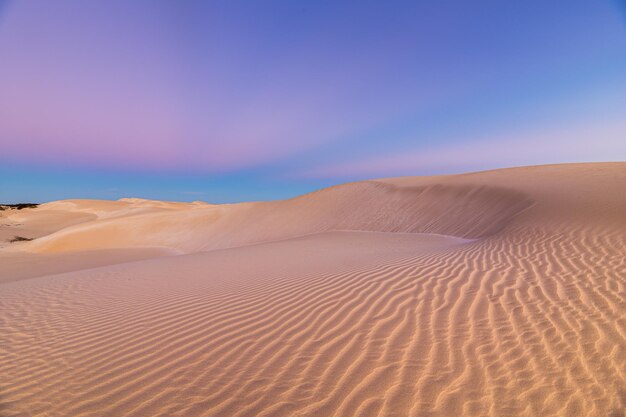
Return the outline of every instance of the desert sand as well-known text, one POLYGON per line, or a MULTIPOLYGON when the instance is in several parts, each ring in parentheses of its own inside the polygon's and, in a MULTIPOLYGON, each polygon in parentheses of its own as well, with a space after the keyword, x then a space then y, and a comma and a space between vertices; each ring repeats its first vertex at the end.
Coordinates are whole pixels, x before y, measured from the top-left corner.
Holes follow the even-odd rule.
POLYGON ((524 167, 448 176, 394 178, 350 183, 282 201, 219 205, 126 199, 118 201, 66 200, 43 204, 36 208, 0 211, 0 416, 259 416, 626 416, 626 163, 595 163, 524 167), (15 235, 35 240, 8 243, 15 235))

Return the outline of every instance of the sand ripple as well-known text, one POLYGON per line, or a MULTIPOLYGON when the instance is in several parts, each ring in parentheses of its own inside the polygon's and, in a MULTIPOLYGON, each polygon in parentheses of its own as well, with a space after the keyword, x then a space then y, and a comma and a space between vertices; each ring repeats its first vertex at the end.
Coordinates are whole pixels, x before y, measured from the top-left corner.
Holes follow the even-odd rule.
MULTIPOLYGON (((582 229, 554 232, 524 229, 499 237, 432 248, 417 256, 407 256, 407 242, 389 242, 383 251, 366 251, 367 260, 352 256, 342 266, 341 255, 310 251, 329 238, 325 235, 271 245, 224 261, 214 256, 192 255, 203 270, 182 269, 188 276, 173 275, 173 280, 185 280, 185 287, 155 276, 138 278, 133 268, 104 269, 6 284, 2 292, 2 413, 8 416, 109 416, 113 415, 224 416, 473 416, 624 415, 626 396, 626 267, 624 263, 625 235, 607 230, 582 229), (247 262, 263 257, 280 256, 287 250, 306 253, 307 259, 286 265, 262 265, 257 269, 234 272, 232 260, 247 262), (234 280, 221 289, 206 284, 205 278, 229 272, 234 280), (316 262, 316 269, 300 267, 316 262)), ((344 234, 342 244, 358 244, 363 234, 344 234)), ((169 273, 165 259, 152 268, 169 273)))

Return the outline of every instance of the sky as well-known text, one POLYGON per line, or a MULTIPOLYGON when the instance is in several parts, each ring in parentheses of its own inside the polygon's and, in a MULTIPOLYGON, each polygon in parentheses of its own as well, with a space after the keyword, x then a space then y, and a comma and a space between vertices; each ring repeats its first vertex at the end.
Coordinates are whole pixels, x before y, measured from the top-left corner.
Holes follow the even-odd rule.
POLYGON ((338 183, 379 177, 457 173, 514 166, 550 163, 626 160, 626 1, 620 0, 503 1, 499 0, 385 1, 282 1, 58 0, 0 1, 0 203, 41 202, 67 198, 114 199, 128 197, 219 203, 286 198, 338 183))

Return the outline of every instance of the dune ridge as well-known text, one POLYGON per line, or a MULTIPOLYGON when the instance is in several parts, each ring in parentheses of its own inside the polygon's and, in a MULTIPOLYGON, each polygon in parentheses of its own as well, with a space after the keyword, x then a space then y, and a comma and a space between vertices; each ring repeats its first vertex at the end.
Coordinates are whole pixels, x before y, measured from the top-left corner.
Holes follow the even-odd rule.
POLYGON ((0 346, 0 414, 10 416, 483 416, 626 416, 626 194, 626 167, 625 163, 541 166, 444 177, 387 179, 336 187, 286 201, 228 206, 184 207, 87 221, 47 235, 40 247, 34 241, 17 245, 33 253, 72 249, 64 239, 105 237, 102 249, 119 242, 109 222, 158 221, 157 232, 130 242, 130 248, 161 240, 185 254, 114 265, 0 284, 0 316, 4 329, 0 346), (171 221, 188 219, 194 230, 165 242, 171 221), (220 224, 197 230, 196 226, 211 219, 220 224), (225 236, 228 226, 236 236, 225 236))
POLYGON ((404 187, 373 181, 367 181, 333 187, 285 201, 210 206, 204 205, 188 210, 163 210, 142 201, 139 208, 123 205, 123 209, 109 212, 103 216, 65 228, 24 246, 27 250, 45 253, 65 252, 78 250, 146 246, 166 247, 186 253, 266 242, 334 230, 343 230, 441 234, 467 238, 476 238, 495 233, 506 225, 511 218, 531 205, 533 201, 521 192, 501 187, 431 184, 420 186, 404 187))

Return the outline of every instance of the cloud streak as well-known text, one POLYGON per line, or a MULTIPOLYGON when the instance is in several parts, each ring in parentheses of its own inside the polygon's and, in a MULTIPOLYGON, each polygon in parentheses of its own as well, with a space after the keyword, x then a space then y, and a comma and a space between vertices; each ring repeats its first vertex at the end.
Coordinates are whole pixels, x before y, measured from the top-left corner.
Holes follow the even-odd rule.
POLYGON ((455 173, 515 166, 570 162, 617 161, 626 160, 626 121, 616 120, 611 123, 576 125, 564 128, 556 128, 534 131, 526 131, 515 134, 503 134, 488 138, 472 138, 462 142, 371 157, 322 166, 293 174, 308 178, 344 178, 348 179, 414 175, 425 175, 455 173))

